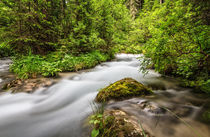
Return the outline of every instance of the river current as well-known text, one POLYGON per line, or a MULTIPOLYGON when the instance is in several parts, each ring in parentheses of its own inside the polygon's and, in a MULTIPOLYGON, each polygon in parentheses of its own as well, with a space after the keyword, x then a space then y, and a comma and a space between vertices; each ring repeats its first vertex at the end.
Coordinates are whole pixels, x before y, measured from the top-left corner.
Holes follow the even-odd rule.
MULTIPOLYGON (((106 106, 107 109, 119 109, 124 111, 131 115, 137 117, 142 124, 144 128, 148 130, 153 136, 162 137, 197 137, 195 136, 210 137, 210 126, 199 119, 204 105, 210 103, 210 98, 203 96, 199 96, 190 92, 191 89, 182 88, 178 86, 178 82, 171 78, 162 77, 161 75, 149 69, 149 73, 145 76, 139 71, 140 61, 136 58, 142 55, 122 54, 117 55, 115 60, 103 63, 90 70, 78 72, 76 75, 63 78, 62 80, 50 87, 36 90, 34 93, 20 93, 12 94, 9 92, 0 94, 0 137, 84 137, 88 136, 85 128, 83 125, 85 120, 92 112, 91 104, 93 103, 99 89, 103 88, 111 83, 126 77, 130 77, 152 88, 155 94, 151 96, 143 98, 135 98, 111 103, 106 106)), ((0 78, 0 83, 4 80, 0 78)))

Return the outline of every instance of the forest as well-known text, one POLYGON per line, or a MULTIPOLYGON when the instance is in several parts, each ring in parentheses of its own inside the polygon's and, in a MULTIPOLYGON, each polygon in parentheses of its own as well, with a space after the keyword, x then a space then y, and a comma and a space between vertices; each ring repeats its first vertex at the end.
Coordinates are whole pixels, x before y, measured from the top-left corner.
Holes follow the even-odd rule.
POLYGON ((90 0, 88 1, 82 0, 3 0, 0 3, 0 57, 13 56, 14 62, 10 69, 21 79, 27 79, 38 75, 49 76, 55 76, 61 71, 76 71, 81 69, 90 68, 103 61, 110 60, 114 53, 122 52, 131 53, 143 53, 145 55, 144 64, 141 68, 144 72, 146 68, 151 67, 162 74, 183 78, 186 86, 193 87, 200 87, 205 91, 209 92, 209 66, 210 59, 209 54, 210 50, 209 43, 209 0, 198 1, 194 0, 163 1, 153 0, 90 0))
MULTIPOLYGON (((186 137, 192 133, 196 136, 201 137, 209 134, 210 112, 209 99, 210 91, 210 0, 0 0, 0 93, 2 89, 10 95, 9 91, 20 83, 31 84, 34 90, 34 83, 36 86, 37 81, 30 83, 29 81, 38 80, 40 85, 47 81, 62 78, 61 74, 66 76, 69 73, 73 75, 78 74, 78 77, 69 78, 67 83, 61 81, 62 88, 52 82, 52 86, 42 91, 19 97, 19 94, 13 94, 14 98, 23 100, 28 101, 25 97, 30 96, 33 102, 39 102, 34 96, 43 95, 42 99, 49 93, 53 92, 51 101, 42 104, 49 105, 46 110, 38 105, 34 107, 40 109, 40 115, 36 117, 39 120, 44 119, 41 114, 44 112, 52 112, 51 118, 57 108, 64 112, 61 108, 66 105, 69 100, 73 102, 82 98, 86 93, 79 99, 80 89, 74 88, 82 86, 86 90, 100 91, 94 100, 89 98, 88 99, 96 102, 92 107, 96 109, 88 122, 92 124, 91 137, 124 137, 131 136, 150 137, 150 130, 144 127, 149 127, 141 124, 142 121, 132 120, 131 116, 127 115, 127 111, 134 114, 133 108, 126 110, 121 109, 107 111, 103 106, 109 106, 109 100, 121 101, 122 104, 114 102, 112 107, 115 108, 121 107, 125 99, 139 96, 145 97, 154 95, 167 104, 174 103, 174 107, 170 109, 171 106, 162 106, 156 109, 157 106, 164 103, 154 106, 143 100, 142 109, 155 109, 147 112, 156 115, 157 121, 151 121, 158 123, 162 113, 172 115, 178 119, 193 132, 182 130, 175 135, 171 135, 176 131, 166 130, 163 134, 158 131, 154 131, 157 137, 166 137, 171 136, 176 137, 185 135, 186 137), (12 62, 8 68, 8 72, 4 74, 2 65, 4 60, 8 60, 12 62), (7 83, 3 80, 6 75, 14 75, 13 79, 7 83), (66 89, 79 91, 71 96, 66 89), (199 115, 194 119, 189 116, 188 112, 192 114, 199 115), (192 126, 186 122, 186 117, 190 117, 192 126), (56 95, 64 101, 58 101, 53 98, 56 95), (96 103, 102 104, 102 108, 97 106, 96 103), (206 124, 195 123, 199 120, 206 124), (133 66, 138 69, 138 73, 134 70, 133 66), (204 131, 199 131, 199 124, 201 128, 204 131), (108 82, 112 84, 106 88, 108 82), (107 83, 99 84, 105 80, 107 83), (199 106, 199 111, 194 109, 199 106), (88 87, 94 83, 94 87, 88 87), (171 93, 173 89, 177 93, 171 93), (131 122, 123 121, 123 118, 131 122), (130 130, 135 131, 131 135, 130 130), (135 133, 141 131, 141 135, 135 133), (140 128, 131 128, 139 126, 140 124, 140 128), (131 93, 130 88, 134 88, 131 93), (173 98, 169 103, 170 97, 173 98), (60 95, 63 92, 64 96, 60 95)), ((6 130, 0 134, 0 136, 16 137, 29 137, 28 133, 16 134, 19 129, 14 129, 11 133, 6 130)), ((69 136, 57 134, 59 133, 49 125, 50 134, 46 132, 40 133, 40 137, 67 137, 69 136)), ((82 137, 83 132, 78 129, 74 131, 75 125, 70 133, 70 137, 82 137)), ((35 129, 31 133, 31 137, 36 137, 42 126, 34 125, 35 129)), ((82 104, 76 104, 85 110, 84 104, 89 104, 87 100, 82 104)), ((28 119, 25 125, 21 123, 23 127, 30 123, 28 119)), ((29 102, 25 109, 33 103, 29 102)), ((80 110, 74 108, 76 112, 80 110)), ((28 117, 24 114, 23 118, 28 117)), ((82 120, 85 116, 80 117, 82 120)))

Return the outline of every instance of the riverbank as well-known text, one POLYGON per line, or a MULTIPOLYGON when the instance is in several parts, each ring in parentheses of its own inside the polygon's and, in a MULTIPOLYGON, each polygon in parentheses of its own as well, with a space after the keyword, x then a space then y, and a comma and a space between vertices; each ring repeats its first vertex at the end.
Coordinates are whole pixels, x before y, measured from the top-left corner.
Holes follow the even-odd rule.
POLYGON ((30 54, 27 56, 22 56, 14 58, 13 63, 10 67, 10 70, 16 74, 18 78, 23 79, 35 78, 40 75, 46 77, 55 77, 57 76, 59 72, 73 72, 86 69, 92 68, 98 64, 112 59, 114 57, 113 53, 103 53, 99 51, 96 50, 85 54, 74 55, 65 53, 59 51, 57 52, 53 52, 44 56, 30 54))
POLYGON ((113 59, 114 57, 112 54, 108 53, 102 53, 98 51, 94 51, 86 54, 83 54, 79 56, 74 56, 66 54, 62 54, 59 52, 55 52, 46 56, 31 55, 27 56, 23 56, 16 58, 13 59, 13 64, 10 59, 7 60, 11 62, 7 65, 7 67, 2 70, 6 72, 2 73, 3 76, 0 77, 7 77, 10 73, 10 78, 4 78, 5 80, 0 81, 0 90, 1 88, 3 92, 9 90, 13 93, 22 92, 28 92, 28 93, 32 92, 37 89, 43 87, 48 87, 52 85, 58 81, 63 78, 63 76, 67 74, 70 75, 82 70, 84 70, 95 67, 97 65, 103 62, 113 59), (9 72, 9 68, 10 69, 13 73, 9 72))
POLYGON ((73 76, 77 74, 79 72, 73 72, 59 73, 57 77, 54 77, 48 78, 40 76, 36 78, 24 79, 17 79, 15 75, 12 73, 9 72, 1 75, 2 81, 0 83, 0 93, 3 92, 18 93, 23 92, 28 93, 32 93, 36 90, 42 88, 47 88, 55 84, 61 80, 66 78, 67 77, 73 76))

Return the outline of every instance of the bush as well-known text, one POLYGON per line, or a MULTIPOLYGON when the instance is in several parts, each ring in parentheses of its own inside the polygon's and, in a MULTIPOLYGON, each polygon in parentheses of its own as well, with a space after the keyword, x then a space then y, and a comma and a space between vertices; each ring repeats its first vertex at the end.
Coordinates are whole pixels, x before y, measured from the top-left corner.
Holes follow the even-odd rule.
POLYGON ((14 53, 10 47, 11 46, 9 46, 5 43, 1 43, 0 46, 0 58, 3 57, 8 57, 13 55, 14 53))
POLYGON ((140 45, 136 45, 133 44, 129 45, 116 45, 114 48, 115 52, 118 53, 125 53, 130 54, 128 53, 133 54, 141 54, 142 52, 142 46, 140 45))
POLYGON ((52 76, 57 76, 58 72, 65 71, 70 71, 68 72, 77 71, 83 69, 91 68, 95 66, 101 62, 107 61, 107 60, 111 59, 111 56, 107 54, 101 53, 99 51, 95 51, 90 53, 79 55, 81 56, 75 56, 67 54, 63 54, 59 52, 54 52, 46 56, 35 55, 31 54, 27 56, 22 56, 18 58, 13 58, 13 63, 10 68, 10 70, 16 74, 19 78, 23 79, 34 78, 40 75, 47 77, 52 76))
POLYGON ((210 94, 210 79, 209 78, 206 82, 202 82, 204 83, 201 85, 201 90, 209 94, 210 94))
POLYGON ((49 76, 55 76, 57 75, 60 70, 61 72, 61 70, 57 68, 57 64, 55 63, 46 62, 41 56, 37 55, 31 55, 27 56, 23 56, 19 58, 14 58, 13 61, 14 63, 11 65, 10 70, 16 74, 17 74, 18 77, 22 79, 34 78, 38 75, 49 76))
POLYGON ((71 55, 68 54, 64 55, 63 59, 60 60, 62 61, 59 61, 59 68, 63 71, 77 71, 83 69, 91 68, 102 62, 106 61, 112 58, 107 54, 100 53, 99 51, 93 51, 95 52, 86 53, 88 54, 83 54, 79 56, 75 56, 71 55))
MULTIPOLYGON (((205 21, 207 18, 205 13, 208 8, 208 1, 197 2, 199 1, 181 0, 173 1, 169 0, 165 0, 163 5, 156 1, 150 2, 152 1, 145 1, 144 6, 140 14, 138 19, 136 19, 136 30, 132 31, 131 39, 136 39, 137 44, 144 45, 143 49, 145 56, 143 66, 142 68, 147 68, 148 65, 154 64, 155 70, 165 75, 172 75, 180 77, 192 81, 198 81, 195 83, 201 83, 200 80, 206 81, 209 76, 209 57, 210 49, 208 45, 210 41, 209 36, 210 29, 209 25, 205 21)), ((191 82, 190 85, 194 85, 191 82)), ((201 85, 197 84, 199 86, 201 85)))

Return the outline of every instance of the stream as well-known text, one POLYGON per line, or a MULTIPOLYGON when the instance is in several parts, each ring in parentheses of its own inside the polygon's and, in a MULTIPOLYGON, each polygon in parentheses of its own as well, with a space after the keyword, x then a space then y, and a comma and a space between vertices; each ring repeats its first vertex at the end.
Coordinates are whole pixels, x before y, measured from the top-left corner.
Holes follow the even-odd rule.
POLYGON ((10 58, 0 58, 0 92, 2 88, 5 83, 9 82, 9 81, 14 79, 15 78, 14 75, 9 72, 9 66, 12 62, 10 58))
MULTIPOLYGON (((210 137, 210 125, 199 120, 205 104, 210 104, 210 99, 204 95, 196 94, 189 92, 193 89, 182 88, 178 86, 179 82, 172 78, 163 77, 151 69, 145 77, 139 70, 140 61, 136 58, 142 55, 122 54, 117 54, 115 60, 103 63, 90 70, 82 71, 73 76, 69 75, 50 87, 38 89, 33 94, 23 93, 10 94, 9 92, 0 94, 0 137, 88 137, 87 130, 84 125, 84 121, 92 112, 91 104, 97 94, 98 90, 116 81, 126 77, 130 77, 152 88, 155 94, 154 95, 142 98, 133 98, 122 101, 114 102, 109 103, 106 107, 108 109, 119 109, 124 111, 130 115, 137 117, 142 124, 143 128, 147 129, 153 136, 160 137, 198 137, 196 136, 206 137, 210 137)), ((2 64, 0 62, 0 74, 3 70, 2 64)), ((4 81, 0 76, 0 83, 4 81)))

